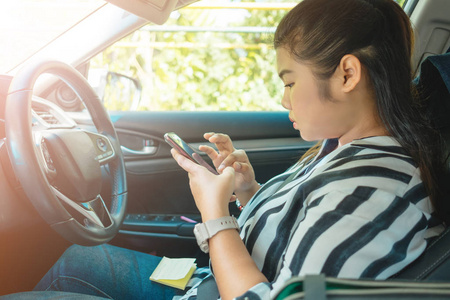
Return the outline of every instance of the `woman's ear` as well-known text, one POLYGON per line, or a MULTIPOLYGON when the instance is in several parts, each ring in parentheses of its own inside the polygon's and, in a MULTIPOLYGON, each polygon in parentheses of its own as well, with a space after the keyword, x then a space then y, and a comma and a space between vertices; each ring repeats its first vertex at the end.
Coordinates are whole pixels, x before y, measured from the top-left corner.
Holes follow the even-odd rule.
POLYGON ((361 63, 357 57, 353 55, 350 54, 343 56, 341 60, 338 68, 339 70, 338 74, 341 78, 342 87, 342 91, 347 93, 353 91, 358 84, 361 80, 362 73, 362 68, 361 63))

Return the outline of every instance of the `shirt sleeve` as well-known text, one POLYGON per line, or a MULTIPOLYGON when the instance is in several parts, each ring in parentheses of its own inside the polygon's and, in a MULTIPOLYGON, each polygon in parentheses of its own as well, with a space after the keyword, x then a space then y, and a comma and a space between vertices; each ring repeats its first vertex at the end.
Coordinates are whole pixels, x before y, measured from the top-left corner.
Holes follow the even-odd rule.
POLYGON ((409 201, 385 191, 372 187, 358 186, 354 189, 347 191, 335 191, 307 200, 303 212, 303 216, 292 230, 288 245, 282 256, 277 275, 271 283, 261 283, 256 285, 244 294, 236 299, 267 299, 279 292, 285 282, 293 276, 302 276, 308 274, 325 274, 326 276, 352 278, 371 278, 384 279, 396 273, 415 259, 424 251, 426 244, 424 237, 428 222, 422 211, 409 201))

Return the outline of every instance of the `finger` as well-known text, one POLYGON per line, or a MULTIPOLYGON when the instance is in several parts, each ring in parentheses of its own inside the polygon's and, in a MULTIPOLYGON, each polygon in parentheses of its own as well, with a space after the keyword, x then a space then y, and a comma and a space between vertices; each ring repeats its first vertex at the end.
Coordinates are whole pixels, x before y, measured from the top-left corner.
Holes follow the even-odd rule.
POLYGON ((214 143, 220 152, 225 151, 233 152, 234 150, 234 148, 231 140, 229 136, 225 134, 217 133, 215 133, 208 138, 209 142, 214 143))
POLYGON ((200 145, 202 146, 199 146, 199 150, 205 153, 214 161, 219 155, 215 149, 209 146, 204 145, 200 145))
POLYGON ((208 146, 202 145, 200 147, 199 145, 199 150, 206 153, 210 159, 211 159, 214 166, 217 169, 218 166, 222 163, 223 159, 224 159, 222 155, 221 155, 213 148, 208 146))
POLYGON ((209 135, 208 141, 212 142, 213 143, 223 143, 230 142, 231 140, 231 139, 227 134, 219 133, 215 133, 213 134, 207 134, 208 137, 209 135))
POLYGON ((230 154, 225 158, 217 168, 218 172, 221 173, 222 173, 224 169, 228 167, 232 167, 236 161, 236 158, 234 154, 230 154))
POLYGON ((241 173, 245 173, 250 170, 250 166, 248 164, 239 162, 235 162, 233 165, 233 169, 234 168, 236 172, 241 173))
POLYGON ((184 156, 179 153, 176 149, 172 148, 171 151, 171 153, 174 159, 177 161, 178 165, 186 171, 190 173, 194 173, 200 166, 184 156))
POLYGON ((240 162, 244 163, 248 160, 246 155, 244 151, 242 150, 237 150, 227 156, 217 168, 220 173, 225 167, 232 166, 236 163, 234 162, 240 162))
POLYGON ((228 167, 224 169, 222 173, 222 176, 227 177, 233 177, 230 179, 233 179, 234 181, 235 171, 233 167, 228 167))
POLYGON ((210 140, 208 139, 216 133, 214 132, 207 132, 209 133, 205 133, 203 136, 206 140, 210 140))

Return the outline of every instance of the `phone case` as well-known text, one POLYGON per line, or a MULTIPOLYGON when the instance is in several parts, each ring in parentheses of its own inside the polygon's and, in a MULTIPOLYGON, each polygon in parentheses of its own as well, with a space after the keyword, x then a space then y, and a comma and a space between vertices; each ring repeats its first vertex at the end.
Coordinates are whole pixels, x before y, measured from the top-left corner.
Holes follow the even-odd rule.
POLYGON ((207 169, 214 174, 218 175, 218 172, 210 165, 190 146, 177 135, 175 133, 171 132, 172 133, 166 133, 164 136, 166 142, 174 148, 181 154, 187 158, 198 164, 203 166, 207 169))

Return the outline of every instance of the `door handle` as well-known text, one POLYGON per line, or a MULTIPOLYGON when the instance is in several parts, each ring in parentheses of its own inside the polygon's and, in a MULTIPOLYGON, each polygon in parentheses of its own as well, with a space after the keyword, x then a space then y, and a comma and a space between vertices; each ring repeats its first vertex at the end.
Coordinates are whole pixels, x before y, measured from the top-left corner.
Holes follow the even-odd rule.
POLYGON ((157 150, 157 146, 145 146, 140 150, 135 150, 128 148, 124 146, 121 146, 121 149, 124 155, 127 156, 144 156, 151 155, 155 154, 157 150))

